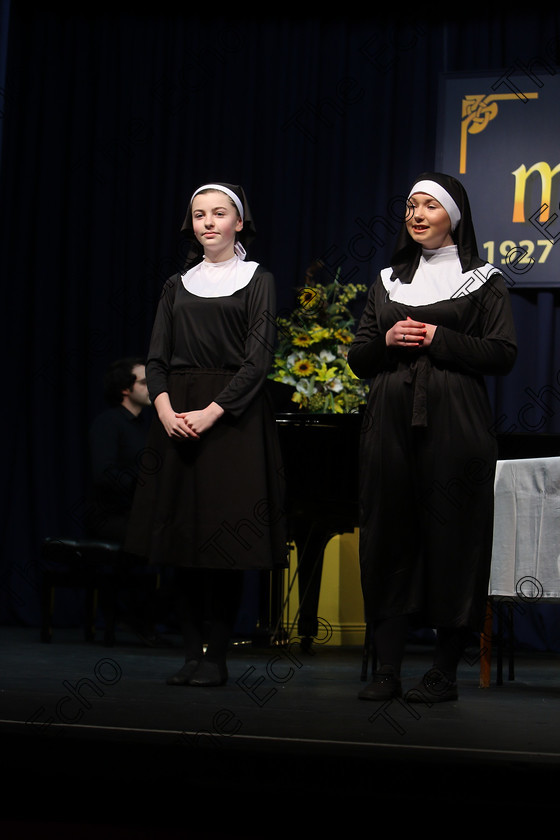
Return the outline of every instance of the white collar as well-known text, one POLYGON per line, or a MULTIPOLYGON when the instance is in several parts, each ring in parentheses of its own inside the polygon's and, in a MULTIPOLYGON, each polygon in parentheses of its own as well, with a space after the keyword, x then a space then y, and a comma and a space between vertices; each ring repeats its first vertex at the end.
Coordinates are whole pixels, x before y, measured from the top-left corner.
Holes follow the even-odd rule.
POLYGON ((248 284, 255 272, 258 263, 243 261, 236 255, 228 260, 215 263, 210 262, 204 259, 184 274, 181 278, 184 288, 193 294, 202 297, 220 297, 229 296, 248 284))
POLYGON ((417 270, 411 282, 406 284, 397 279, 391 280, 392 268, 386 268, 381 271, 381 278, 390 300, 411 305, 425 305, 470 294, 480 288, 492 274, 499 271, 494 266, 488 263, 477 269, 463 273, 456 245, 451 245, 434 250, 423 249, 417 270))

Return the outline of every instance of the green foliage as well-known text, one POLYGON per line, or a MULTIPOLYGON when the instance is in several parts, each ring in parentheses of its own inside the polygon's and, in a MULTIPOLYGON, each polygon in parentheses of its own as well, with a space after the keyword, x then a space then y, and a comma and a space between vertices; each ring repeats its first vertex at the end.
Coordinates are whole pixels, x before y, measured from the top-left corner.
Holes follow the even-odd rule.
POLYGON ((293 387, 292 400, 299 409, 311 413, 348 413, 356 411, 367 400, 367 383, 354 376, 347 363, 348 351, 354 337, 355 320, 348 305, 367 290, 364 285, 339 283, 340 269, 333 282, 327 285, 315 281, 311 270, 307 276, 308 283, 297 290, 297 305, 288 317, 278 317, 278 344, 270 379, 293 387))

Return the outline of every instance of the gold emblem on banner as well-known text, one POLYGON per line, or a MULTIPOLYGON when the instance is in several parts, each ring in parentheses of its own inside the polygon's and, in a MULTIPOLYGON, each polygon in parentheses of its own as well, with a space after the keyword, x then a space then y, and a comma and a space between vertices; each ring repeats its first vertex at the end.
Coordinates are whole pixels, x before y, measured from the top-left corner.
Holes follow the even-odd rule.
POLYGON ((509 93, 511 94, 471 95, 464 96, 462 102, 462 114, 460 148, 460 173, 465 174, 467 166, 467 135, 481 133, 486 127, 498 114, 498 100, 518 100, 522 102, 524 97, 528 99, 538 99, 538 93, 509 93))

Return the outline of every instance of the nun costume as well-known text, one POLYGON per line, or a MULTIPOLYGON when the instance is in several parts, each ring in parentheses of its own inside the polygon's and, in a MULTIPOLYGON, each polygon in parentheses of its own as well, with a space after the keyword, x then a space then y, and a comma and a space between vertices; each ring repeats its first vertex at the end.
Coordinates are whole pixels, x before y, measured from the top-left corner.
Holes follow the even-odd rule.
POLYGON ((146 364, 147 383, 152 404, 162 392, 167 394, 175 412, 197 411, 214 402, 225 412, 198 440, 169 437, 159 419, 155 418, 143 457, 125 548, 131 553, 146 556, 152 563, 176 567, 176 583, 184 602, 180 608, 184 626, 186 654, 184 669, 167 682, 176 685, 218 685, 226 681, 225 649, 239 605, 244 570, 270 570, 287 565, 282 464, 273 406, 265 387, 275 344, 275 285, 273 275, 258 263, 246 260, 246 249, 256 232, 244 191, 237 185, 215 183, 202 185, 192 196, 182 229, 188 241, 188 258, 184 271, 166 280, 156 312, 146 364), (191 206, 198 193, 221 191, 225 202, 232 200, 243 223, 232 257, 220 262, 207 261, 194 235, 191 206), (205 659, 219 665, 199 679, 192 676, 201 659, 207 624, 223 625, 219 646, 209 641, 205 659), (201 613, 203 603, 210 606, 211 615, 201 613), (221 601, 214 595, 222 587, 221 601), (210 579, 212 592, 206 591, 210 579))
POLYGON ((492 547, 494 477, 497 452, 492 415, 484 377, 508 374, 516 358, 516 338, 506 282, 497 269, 479 257, 467 194, 458 180, 440 173, 423 173, 413 184, 408 199, 421 193, 434 197, 448 213, 448 245, 428 250, 416 242, 404 223, 389 267, 382 270, 371 288, 347 361, 356 375, 371 381, 360 446, 360 562, 366 621, 373 627, 379 667, 372 681, 359 695, 362 699, 381 700, 401 695, 400 668, 409 627, 437 628, 434 666, 405 699, 429 702, 457 699, 456 668, 469 633, 483 629, 492 547), (385 337, 394 324, 407 319, 436 327, 429 344, 410 347, 405 329, 390 346, 385 337))

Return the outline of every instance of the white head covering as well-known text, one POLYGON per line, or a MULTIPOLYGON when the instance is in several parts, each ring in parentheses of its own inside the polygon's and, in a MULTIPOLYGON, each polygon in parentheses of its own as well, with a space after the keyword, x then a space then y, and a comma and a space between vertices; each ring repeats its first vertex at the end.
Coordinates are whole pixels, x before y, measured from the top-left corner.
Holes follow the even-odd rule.
POLYGON ((391 266, 381 272, 382 280, 390 299, 415 305, 421 305, 472 293, 499 270, 479 257, 468 197, 463 185, 452 176, 435 172, 424 172, 414 181, 408 197, 420 192, 430 194, 442 204, 450 218, 454 244, 435 250, 426 250, 410 236, 404 220, 398 239, 396 248, 391 260, 391 266))
POLYGON ((432 180, 422 180, 414 184, 408 198, 417 193, 425 193, 434 197, 444 208, 448 214, 451 221, 451 231, 455 230, 461 218, 461 213, 456 203, 450 194, 439 184, 432 180))
POLYGON ((243 189, 240 185, 216 182, 211 182, 199 186, 192 195, 181 230, 185 235, 189 245, 185 269, 202 258, 202 248, 196 239, 192 225, 192 202, 195 196, 204 190, 217 190, 227 195, 234 203, 243 222, 243 228, 237 235, 234 249, 236 254, 242 259, 246 259, 246 248, 255 236, 256 232, 252 214, 243 189))
POLYGON ((244 220, 244 209, 241 201, 234 191, 222 184, 217 184, 209 183, 211 184, 206 184, 198 188, 193 194, 191 198, 190 203, 192 206, 192 202, 196 195, 205 190, 214 190, 222 192, 229 196, 233 201, 237 208, 241 219, 244 220))

